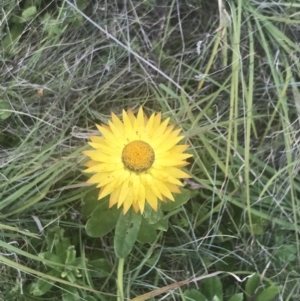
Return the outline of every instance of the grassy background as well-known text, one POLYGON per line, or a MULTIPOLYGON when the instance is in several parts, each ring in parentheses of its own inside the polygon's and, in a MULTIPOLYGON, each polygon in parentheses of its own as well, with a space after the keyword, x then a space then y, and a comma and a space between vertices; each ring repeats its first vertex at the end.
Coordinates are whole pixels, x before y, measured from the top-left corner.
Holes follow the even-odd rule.
MULTIPOLYGON (((87 135, 95 130, 95 122, 106 122, 112 110, 118 115, 124 107, 135 110, 142 104, 148 113, 161 111, 185 131, 194 157, 188 169, 195 177, 185 185, 193 191, 193 198, 169 218, 169 231, 159 233, 152 244, 137 243, 125 265, 124 278, 125 297, 132 298, 190 277, 225 270, 240 278, 223 273, 216 281, 221 280, 223 300, 228 301, 231 296, 241 293, 244 300, 258 300, 247 295, 244 278, 256 272, 260 277, 257 286, 260 291, 273 286, 279 293, 273 298, 260 300, 299 300, 300 293, 299 276, 299 160, 298 139, 300 104, 299 84, 300 32, 299 3, 295 1, 222 1, 180 0, 75 1, 7 0, 0 3, 1 72, 0 127, 0 229, 0 300, 115 300, 117 259, 114 254, 112 233, 100 238, 90 238, 84 231, 89 212, 82 212, 82 203, 90 198, 95 190, 84 185, 85 177, 81 174, 83 157, 80 152, 86 148, 87 135), (68 265, 59 260, 60 247, 77 259, 68 265)), ((209 284, 190 282, 180 289, 168 290, 159 296, 165 300, 185 300, 192 289, 207 291, 209 284)))

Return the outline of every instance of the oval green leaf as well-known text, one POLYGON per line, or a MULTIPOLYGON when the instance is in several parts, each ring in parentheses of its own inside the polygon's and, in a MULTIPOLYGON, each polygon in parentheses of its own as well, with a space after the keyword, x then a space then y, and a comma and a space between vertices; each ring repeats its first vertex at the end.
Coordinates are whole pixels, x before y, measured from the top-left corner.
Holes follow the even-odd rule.
POLYGON ((107 197, 103 199, 99 200, 98 199, 98 195, 99 193, 97 189, 93 188, 93 189, 89 191, 85 194, 83 198, 83 202, 81 212, 85 217, 89 217, 96 208, 100 206, 107 206, 102 208, 107 209, 108 209, 108 203, 109 199, 107 197))
POLYGON ((65 285, 61 285, 63 294, 62 295, 62 301, 78 301, 82 300, 77 289, 77 288, 70 286, 65 285))
POLYGON ((157 230, 165 231, 165 233, 168 229, 169 223, 168 225, 168 220, 164 219, 160 219, 157 223, 153 224, 152 223, 152 227, 156 229, 157 230))
POLYGON ((111 231, 116 226, 121 210, 116 208, 116 206, 110 209, 106 209, 102 207, 104 206, 99 206, 93 211, 91 216, 89 220, 87 222, 85 228, 88 235, 92 237, 101 237, 105 235, 111 231))
POLYGON ((255 293, 260 284, 260 276, 256 273, 249 278, 248 279, 245 286, 246 296, 247 294, 247 300, 248 300, 253 297, 255 293))
POLYGON ((206 296, 206 298, 210 300, 214 298, 216 296, 221 301, 223 300, 223 290, 222 283, 219 277, 217 276, 213 277, 207 278, 202 281, 203 285, 202 293, 206 296))
POLYGON ((272 285, 264 290, 259 294, 255 300, 258 301, 271 301, 280 291, 280 287, 279 287, 272 285))
MULTIPOLYGON (((41 296, 47 293, 52 287, 54 283, 54 282, 47 279, 45 279, 39 278, 38 280, 33 283, 30 287, 30 294, 32 294, 34 296, 41 296)), ((46 274, 50 276, 59 277, 59 272, 58 272, 54 270, 51 270, 46 274)))
POLYGON ((227 301, 243 301, 244 300, 243 297, 243 293, 239 293, 234 295, 227 301))
POLYGON ((155 241, 157 236, 157 233, 153 226, 148 223, 147 220, 143 219, 139 230, 137 240, 142 243, 151 243, 155 241))
POLYGON ((37 14, 37 10, 36 6, 32 6, 30 7, 29 7, 22 12, 22 16, 25 20, 23 21, 28 21, 32 19, 33 19, 33 17, 37 14))
POLYGON ((107 260, 103 258, 101 258, 88 262, 87 269, 88 269, 91 276, 91 277, 95 277, 102 278, 108 277, 111 272, 112 268, 108 261, 107 260))
POLYGON ((205 296, 202 293, 195 289, 189 289, 191 290, 187 290, 184 292, 185 300, 188 301, 205 301, 207 300, 205 296))
POLYGON ((160 208, 159 207, 157 211, 154 211, 150 205, 146 202, 144 211, 143 215, 146 220, 147 220, 149 224, 154 224, 158 222, 162 217, 163 219, 163 214, 160 208))
POLYGON ((142 218, 141 214, 136 214, 132 208, 125 215, 123 214, 120 215, 117 224, 115 232, 114 241, 114 246, 116 255, 120 258, 125 258, 131 251, 136 241, 141 224, 142 218))
POLYGON ((12 113, 11 111, 11 107, 9 103, 6 100, 0 99, 0 120, 4 120, 8 118, 9 118, 12 113))

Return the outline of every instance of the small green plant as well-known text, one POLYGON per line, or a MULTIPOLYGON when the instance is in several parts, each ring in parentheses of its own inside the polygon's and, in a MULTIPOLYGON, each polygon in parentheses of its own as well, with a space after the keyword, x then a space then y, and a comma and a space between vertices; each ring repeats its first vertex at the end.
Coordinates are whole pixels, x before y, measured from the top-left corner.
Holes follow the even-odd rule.
MULTIPOLYGON (((76 283, 78 279, 82 277, 81 272, 83 265, 84 258, 76 257, 76 253, 75 246, 71 244, 70 239, 64 237, 64 230, 59 227, 55 227, 50 231, 48 233, 46 241, 47 245, 47 251, 39 254, 40 257, 47 260, 46 267, 47 270, 46 274, 56 277, 60 278, 65 279, 72 283, 76 283)), ((30 294, 37 296, 43 296, 53 287, 54 283, 50 281, 39 279, 30 285, 30 294)), ((66 285, 60 284, 62 289, 66 293, 62 294, 67 301, 69 297, 75 298, 72 300, 76 300, 75 295, 79 297, 79 293, 76 288, 66 285)))
POLYGON ((252 300, 261 301, 272 301, 277 296, 281 289, 281 287, 274 285, 262 286, 260 277, 258 274, 254 274, 248 279, 246 283, 244 292, 230 294, 230 290, 223 287, 220 277, 216 276, 205 279, 201 282, 201 290, 189 289, 184 291, 185 300, 188 301, 248 301, 252 300))
POLYGON ((94 289, 94 284, 93 279, 107 278, 111 272, 112 268, 106 259, 101 257, 98 253, 97 258, 89 261, 86 256, 77 256, 76 246, 70 242, 70 238, 64 236, 64 229, 58 226, 56 226, 48 231, 46 238, 46 251, 39 254, 39 257, 44 258, 45 269, 45 273, 58 281, 52 281, 45 278, 40 278, 30 284, 27 289, 28 294, 35 297, 48 296, 51 290, 55 291, 57 287, 60 288, 61 297, 63 301, 78 301, 83 299, 89 301, 104 300, 94 289), (82 288, 89 287, 90 292, 89 293, 82 288), (93 290, 93 296, 91 295, 93 290))

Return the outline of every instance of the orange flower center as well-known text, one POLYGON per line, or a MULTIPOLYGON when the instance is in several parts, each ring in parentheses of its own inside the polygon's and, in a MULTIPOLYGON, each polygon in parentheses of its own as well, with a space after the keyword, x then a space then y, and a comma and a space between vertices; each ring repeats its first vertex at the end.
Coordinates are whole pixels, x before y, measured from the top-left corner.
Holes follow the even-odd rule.
POLYGON ((136 140, 129 143, 124 147, 122 154, 122 160, 126 168, 130 170, 130 171, 139 172, 143 172, 147 170, 151 167, 153 163, 155 158, 155 154, 153 149, 149 144, 145 142, 140 140, 136 140))

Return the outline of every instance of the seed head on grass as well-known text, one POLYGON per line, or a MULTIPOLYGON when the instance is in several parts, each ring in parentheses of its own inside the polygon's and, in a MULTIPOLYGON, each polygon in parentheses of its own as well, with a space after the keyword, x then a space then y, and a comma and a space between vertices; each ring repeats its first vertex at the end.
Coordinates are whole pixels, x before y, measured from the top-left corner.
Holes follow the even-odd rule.
POLYGON ((89 150, 82 152, 91 159, 84 165, 88 167, 85 172, 95 174, 86 182, 97 184, 98 189, 100 187, 99 200, 110 194, 109 208, 117 204, 118 208, 122 206, 125 215, 132 205, 136 213, 144 213, 145 202, 149 203, 153 210, 157 211, 158 207, 158 200, 165 202, 168 200, 174 201, 173 193, 180 193, 178 186, 182 186, 181 178, 189 178, 190 176, 179 168, 187 165, 186 159, 192 156, 183 152, 190 146, 186 144, 178 144, 185 136, 180 135, 181 129, 174 130, 174 125, 169 125, 169 118, 161 122, 161 113, 151 115, 149 119, 144 113, 141 106, 136 117, 132 112, 123 110, 122 122, 113 112, 110 120, 107 125, 97 125, 98 130, 101 132, 102 136, 89 136, 90 140, 89 145, 95 150, 89 150))

